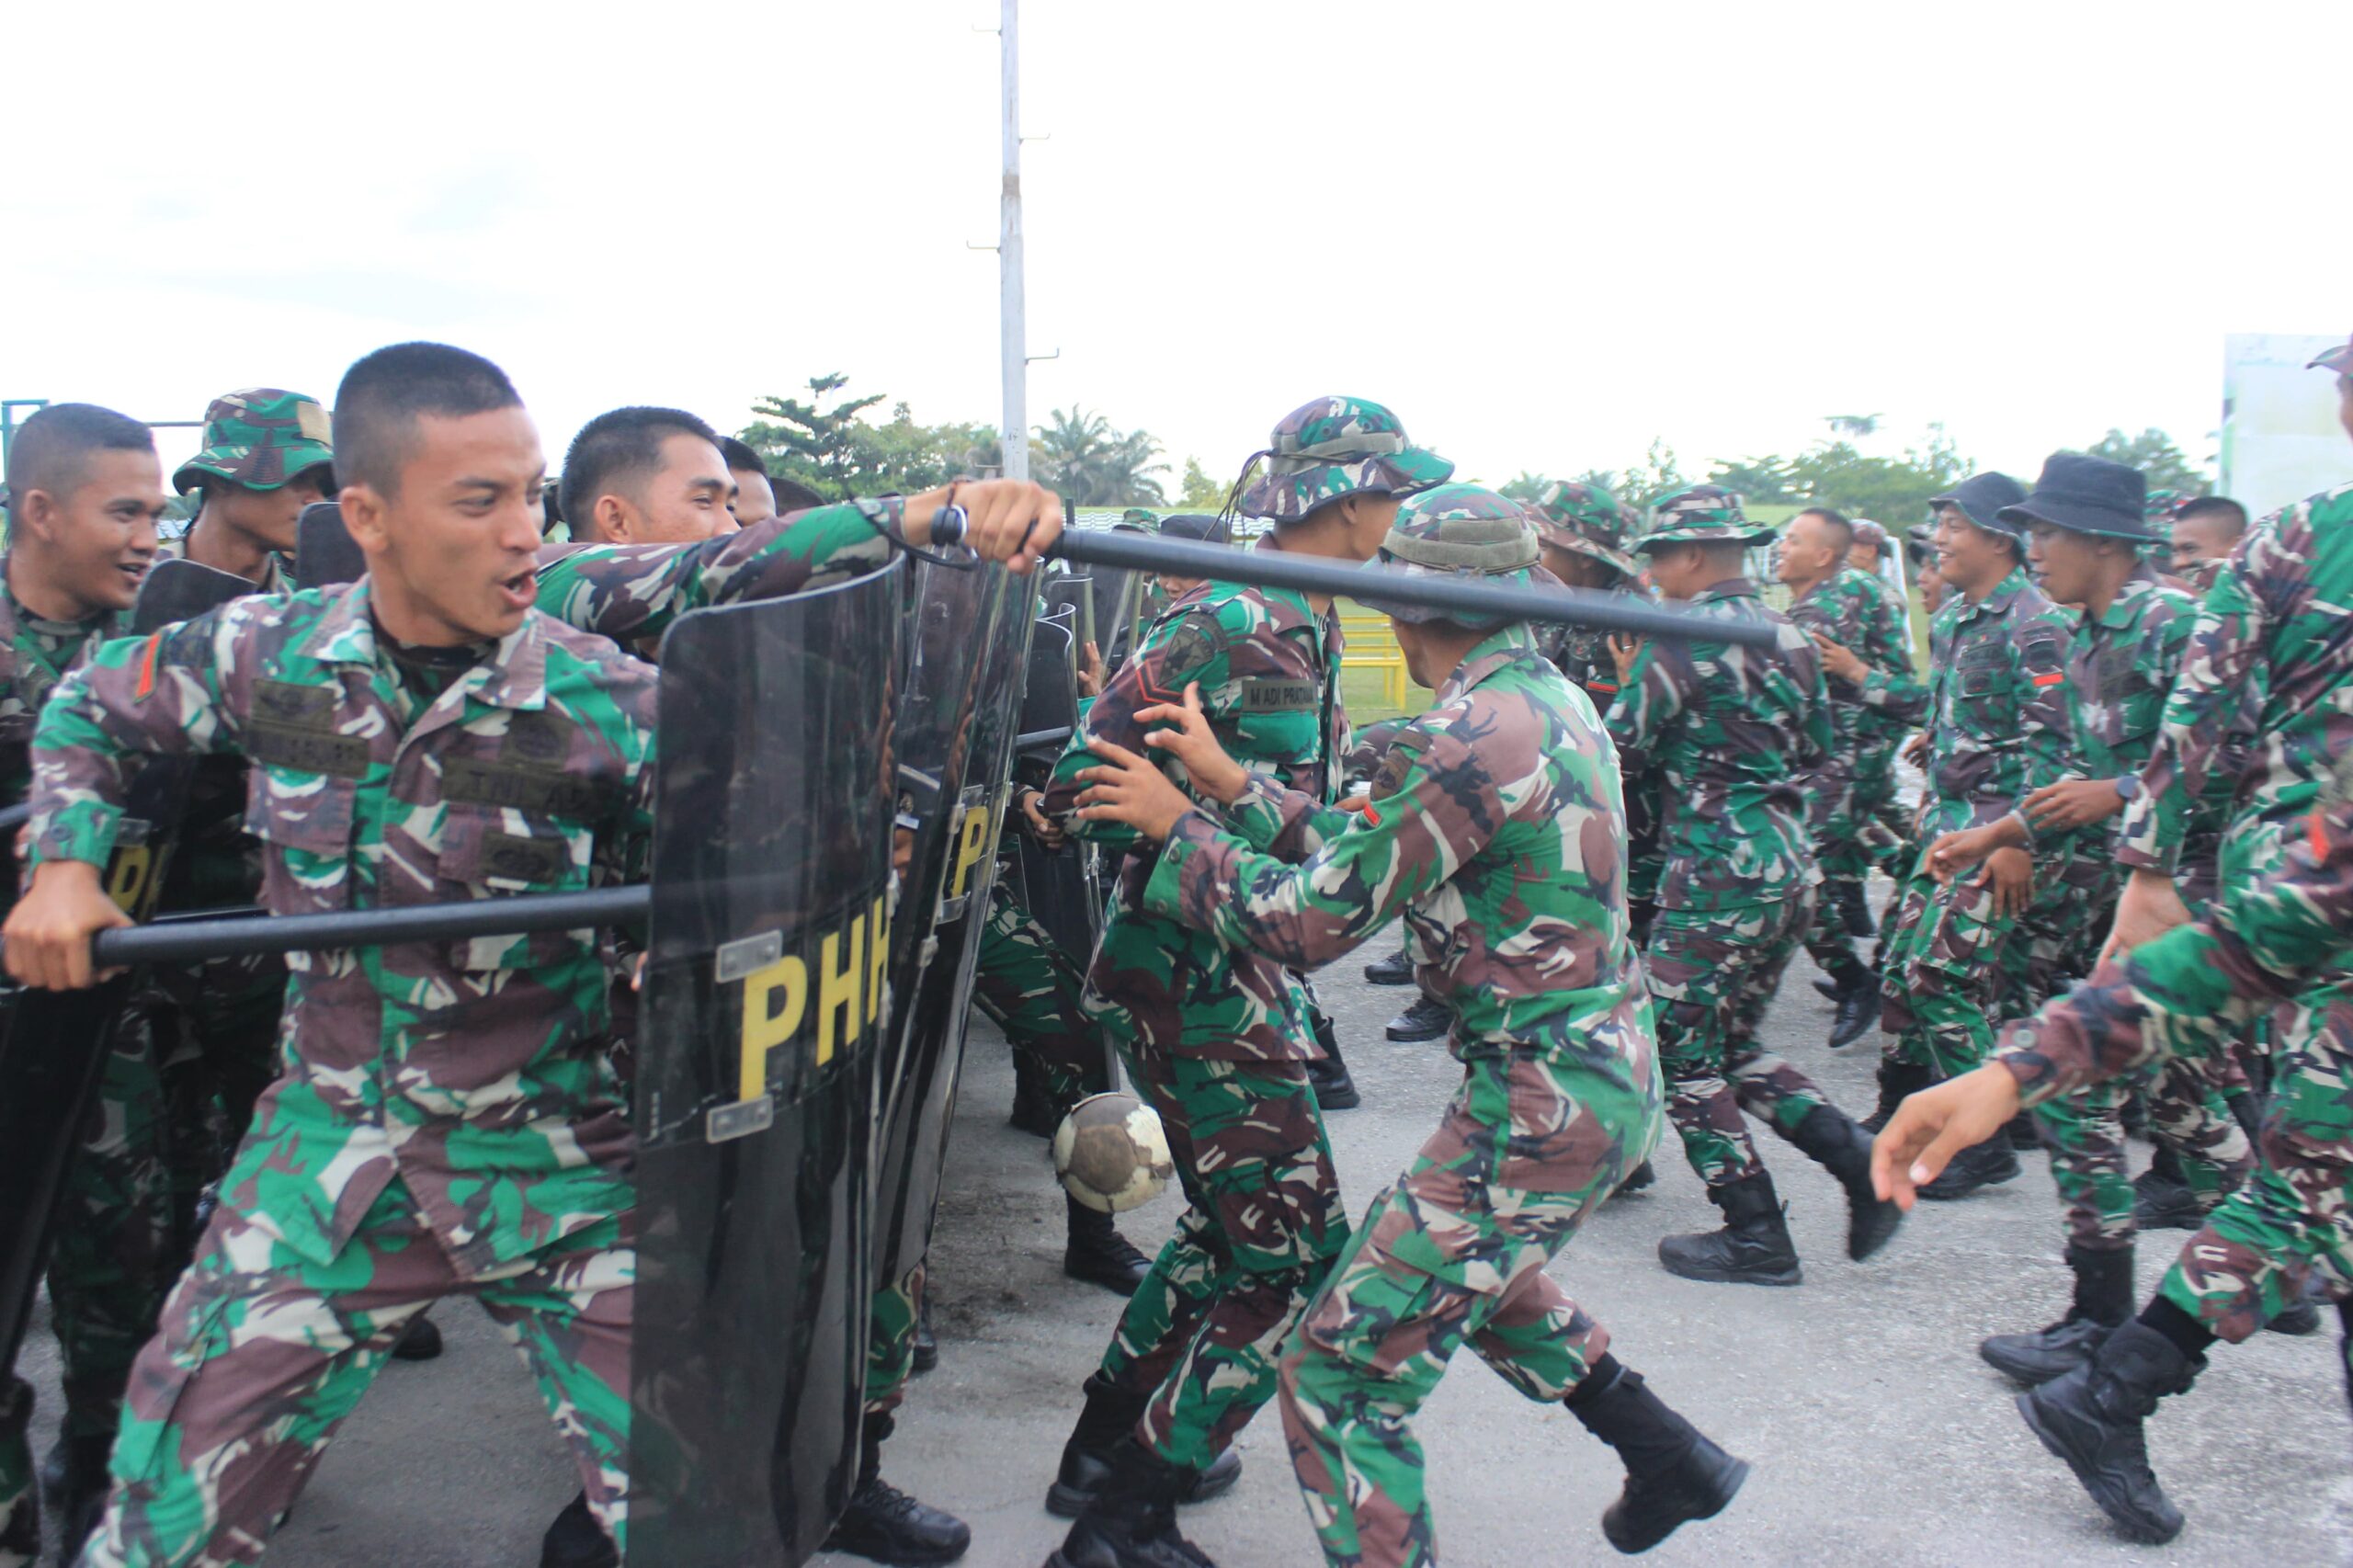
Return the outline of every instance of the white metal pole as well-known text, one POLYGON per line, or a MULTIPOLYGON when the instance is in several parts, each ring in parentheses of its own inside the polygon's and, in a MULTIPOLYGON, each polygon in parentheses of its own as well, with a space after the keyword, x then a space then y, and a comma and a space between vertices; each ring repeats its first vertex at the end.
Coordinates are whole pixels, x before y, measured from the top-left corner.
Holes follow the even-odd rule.
POLYGON ((1027 436, 1025 292, 1019 147, 1017 0, 1002 0, 1001 29, 1002 81, 1002 175, 1000 242, 1001 299, 1002 454, 1006 477, 1027 480, 1029 472, 1027 436))

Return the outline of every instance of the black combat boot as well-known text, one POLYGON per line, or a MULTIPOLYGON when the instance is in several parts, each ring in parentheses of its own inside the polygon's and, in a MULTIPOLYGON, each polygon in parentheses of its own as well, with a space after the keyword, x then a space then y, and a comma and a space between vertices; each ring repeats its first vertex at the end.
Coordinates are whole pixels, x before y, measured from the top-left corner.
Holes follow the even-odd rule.
POLYGON ((1413 984, 1415 981, 1415 968, 1409 956, 1402 949, 1364 967, 1364 978, 1370 983, 1379 986, 1401 986, 1413 984))
POLYGON ((2005 1132, 2013 1150, 2019 1153, 2032 1153, 2043 1147, 2042 1136, 2038 1123, 2031 1111, 2021 1111, 2005 1125, 2005 1132))
POLYGON ((893 1429, 893 1417, 886 1414, 865 1416, 858 1478, 847 1508, 824 1542, 824 1548, 901 1568, 930 1568, 960 1560, 970 1546, 971 1533, 967 1526, 950 1515, 926 1506, 883 1482, 879 1475, 881 1446, 893 1429))
POLYGON ((1870 1177, 1871 1136, 1835 1106, 1818 1105, 1793 1129, 1784 1134, 1788 1141, 1838 1180, 1846 1193, 1849 1207, 1848 1254, 1852 1260, 1864 1261, 1882 1248, 1900 1225, 1904 1212, 1893 1203, 1878 1198, 1870 1177))
POLYGON ((1836 908, 1847 936, 1859 939, 1870 939, 1878 934, 1878 925, 1869 907, 1863 884, 1859 881, 1843 881, 1836 884, 1836 908))
POLYGON ((2064 1256, 2074 1274, 2074 1299, 2063 1318, 2040 1332, 1989 1336, 1980 1343, 1981 1357, 1992 1367, 2028 1387, 2039 1386, 2088 1363, 2109 1333, 2132 1315, 2134 1295, 2133 1248, 2090 1250, 2070 1244, 2064 1256))
POLYGON ((438 1327, 425 1313, 421 1312, 408 1322, 389 1353, 395 1359, 415 1362, 430 1360, 438 1358, 443 1352, 443 1339, 438 1327))
POLYGON ((2160 1144, 2156 1160, 2133 1182, 2135 1226, 2144 1230, 2163 1229, 2199 1230, 2204 1224, 2205 1210, 2195 1194, 2179 1176, 2179 1166, 2170 1150, 2160 1144))
POLYGON ((1425 995, 1418 998, 1403 1013, 1390 1021, 1384 1029, 1388 1040, 1399 1042, 1419 1042, 1441 1038, 1450 1030, 1453 1016, 1451 1008, 1444 1003, 1425 995))
POLYGON ((1631 1171, 1616 1190, 1619 1195, 1637 1193, 1647 1190, 1655 1184, 1655 1175, 1651 1160, 1645 1159, 1631 1171))
POLYGON ((1360 1103, 1360 1096, 1345 1062, 1332 1022, 1319 1006, 1311 1007, 1312 1027, 1318 1043, 1325 1052, 1324 1059, 1307 1063, 1308 1078, 1319 1108, 1324 1110, 1356 1108, 1360 1103))
POLYGON ((2189 1358, 2164 1334, 2135 1319, 2128 1321, 2107 1336, 2088 1364, 2018 1395, 2016 1402, 2022 1417, 2049 1450, 2067 1462, 2101 1508, 2131 1540, 2154 1545, 2169 1541, 2182 1529, 2183 1517, 2164 1494, 2148 1463, 2143 1424, 2163 1396, 2186 1392, 2205 1362, 2189 1358))
POLYGON ((1124 1297, 1131 1297, 1148 1272, 1152 1262, 1116 1229, 1111 1214, 1096 1211, 1066 1194, 1067 1238, 1063 1271, 1071 1278, 1096 1284, 1124 1297))
POLYGON ((929 1322, 927 1288, 917 1308, 917 1315, 912 1338, 911 1362, 913 1373, 921 1374, 936 1369, 939 1359, 938 1346, 929 1322))
POLYGON ((1007 1125, 1041 1139, 1052 1139, 1062 1120, 1045 1070, 1027 1051, 1016 1051, 1013 1054, 1015 1090, 1007 1125))
POLYGON ((1726 1222, 1722 1230, 1666 1237, 1658 1244, 1657 1256, 1668 1272, 1695 1280, 1792 1286, 1802 1282, 1802 1270, 1768 1172, 1759 1173, 1708 1190, 1708 1196, 1723 1213, 1726 1222))
MULTIPOLYGON (((1110 1474, 1115 1450, 1131 1433, 1143 1413, 1149 1396, 1127 1393, 1114 1386, 1098 1372, 1089 1377, 1084 1386, 1087 1402, 1063 1449, 1056 1482, 1050 1488, 1045 1505, 1049 1512, 1064 1518, 1077 1518, 1101 1492, 1110 1474)), ((1206 1470, 1188 1473, 1188 1485, 1178 1494, 1178 1503, 1195 1504, 1222 1494, 1237 1483, 1242 1467, 1238 1453, 1229 1447, 1206 1470)))
POLYGON ((1945 1202, 1963 1199, 1984 1187, 2015 1179, 2023 1170, 2006 1135, 1998 1131, 1984 1142, 1958 1152, 1937 1179, 1916 1189, 1918 1198, 1945 1202))
POLYGON ((1062 1547, 1049 1558, 1047 1568, 1215 1568, 1213 1562, 1179 1534, 1175 1523, 1176 1500, 1190 1484, 1190 1472, 1154 1455, 1130 1437, 1121 1438, 1112 1452, 1109 1471, 1098 1492, 1074 1521, 1062 1547))
POLYGON ((1905 1097, 1932 1085, 1934 1078, 1928 1068, 1901 1059, 1883 1059, 1878 1070, 1879 1099, 1873 1113, 1859 1123, 1865 1131, 1875 1135, 1882 1130, 1905 1097))
POLYGON ((2292 1290, 2287 1304, 2265 1324, 2265 1331, 2292 1336, 2304 1336, 2317 1332, 2322 1325, 2321 1308, 2329 1302, 2327 1291, 2315 1273, 2302 1270, 2301 1277, 2291 1277, 2292 1290))
POLYGON ((1606 1357, 1563 1402, 1588 1431, 1619 1451, 1628 1475, 1620 1494, 1603 1513, 1603 1534, 1621 1553, 1640 1553, 1662 1542, 1683 1523, 1712 1517, 1729 1505, 1749 1474, 1748 1462, 1733 1458, 1652 1393, 1640 1375, 1606 1357))
POLYGON ((540 1568, 617 1568, 620 1559, 617 1548, 592 1514, 584 1489, 567 1505, 543 1534, 540 1568))
POLYGON ((1877 975, 1854 960, 1843 981, 1834 986, 1832 996, 1836 1010, 1827 1043, 1832 1050, 1843 1050, 1878 1029, 1882 1007, 1877 975))

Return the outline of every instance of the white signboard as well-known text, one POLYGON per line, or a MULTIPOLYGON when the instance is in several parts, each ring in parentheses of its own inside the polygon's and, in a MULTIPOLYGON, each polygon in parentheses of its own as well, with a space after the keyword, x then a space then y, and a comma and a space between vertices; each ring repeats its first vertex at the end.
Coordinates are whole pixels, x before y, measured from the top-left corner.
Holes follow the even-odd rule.
POLYGON ((2343 335, 2234 334, 2226 336, 2220 493, 2239 500, 2256 519, 2353 478, 2353 444, 2339 421, 2340 403, 2333 376, 2305 367, 2319 354, 2346 341, 2343 335))

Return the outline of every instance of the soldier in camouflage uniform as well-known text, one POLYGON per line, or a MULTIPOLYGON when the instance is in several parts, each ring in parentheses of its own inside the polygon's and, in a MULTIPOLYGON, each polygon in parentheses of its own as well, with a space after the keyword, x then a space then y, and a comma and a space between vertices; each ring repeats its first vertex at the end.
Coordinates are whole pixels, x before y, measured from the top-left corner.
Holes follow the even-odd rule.
MULTIPOLYGON (((1839 652, 1892 672, 1909 673, 1909 653, 1888 634, 1893 622, 1887 594, 1874 575, 1847 564, 1854 528, 1832 508, 1811 508, 1793 518, 1777 551, 1777 577, 1790 592, 1790 619, 1813 638, 1823 653, 1833 734, 1829 755, 1810 781, 1809 835, 1824 882, 1802 945, 1832 982, 1836 1010, 1829 1042, 1835 1048, 1850 1044, 1877 1022, 1878 979, 1850 947, 1870 859, 1862 842, 1871 817, 1856 801, 1862 767, 1863 725, 1878 714, 1862 700, 1867 681, 1853 680, 1849 665, 1832 665, 1839 652)), ((1868 912, 1859 922, 1869 935, 1868 912)))
MULTIPOLYGON (((1952 593, 1933 625, 1921 840, 1995 823, 2020 811, 2029 793, 2064 778, 2074 752, 2064 661, 2075 621, 2030 583, 2024 570, 2023 516, 2007 511, 2026 492, 2009 476, 1986 472, 1934 499, 1942 578, 1952 593)), ((2006 955, 2028 904, 2038 868, 2056 871, 2063 838, 2032 835, 2033 850, 2008 845, 1993 851, 1974 873, 1940 879, 1927 860, 1906 869, 1882 964, 1882 1028, 1894 1038, 1880 1065, 1881 1105, 1868 1126, 1878 1126, 1907 1093, 1982 1062, 2005 999, 2006 955)), ((2019 1173, 2014 1151, 2003 1141, 1966 1153, 1925 1196, 1954 1199, 2019 1173)))
POLYGON ((2169 569, 2194 597, 2203 600, 2226 560, 2248 529, 2246 508, 2228 497, 2204 496, 2186 502, 2174 516, 2170 539, 2169 569))
POLYGON ((1744 573, 1745 550, 1773 536, 1746 520, 1737 494, 1716 485, 1695 485, 1661 499, 1641 544, 1662 595, 1691 600, 1698 614, 1777 629, 1772 650, 1701 641, 1645 643, 1607 719, 1628 777, 1654 768, 1661 782, 1661 830, 1666 862, 1646 958, 1672 1117, 1688 1160, 1727 1221, 1722 1231, 1662 1239, 1658 1256, 1671 1273, 1703 1280, 1794 1286, 1802 1275, 1772 1182, 1745 1126, 1743 1111, 1754 1114, 1841 1181, 1850 1206, 1848 1252, 1857 1261, 1873 1255, 1892 1234, 1898 1216, 1870 1189, 1867 1136, 1800 1072, 1758 1044, 1757 1027, 1809 921, 1817 875, 1806 839, 1807 783, 1823 767, 1833 735, 1816 651, 1805 633, 1764 603, 1744 573))
MULTIPOLYGON (((1147 1503, 1229 1486, 1239 1467, 1231 1439, 1275 1391, 1275 1353, 1347 1237, 1332 1157, 1306 1068, 1319 1054, 1300 982, 1280 965, 1148 910, 1142 897, 1153 860, 1131 854, 1087 981, 1086 1006, 1118 1047, 1135 1091, 1160 1114, 1189 1206, 1120 1320, 1064 1452, 1049 1506, 1078 1517, 1063 1552, 1074 1568, 1163 1561, 1164 1522, 1147 1503)), ((1340 637, 1327 604, 1293 591, 1214 583, 1180 600, 1152 627, 1087 712, 1046 794, 1047 814, 1072 823, 1096 741, 1141 750, 1139 714, 1197 686, 1221 741, 1247 765, 1324 801, 1334 798, 1347 742, 1337 694, 1340 637)), ((1375 403, 1322 397, 1287 415, 1245 472, 1241 510, 1275 525, 1257 547, 1361 563, 1376 553, 1403 497, 1445 480, 1451 466, 1409 441, 1394 414, 1375 403)), ((1076 830, 1122 852, 1139 846, 1134 831, 1111 822, 1077 822, 1076 830)))
MULTIPOLYGON (((2039 949, 2030 1006, 2046 999, 2063 973, 2083 974, 2061 950, 2069 929, 2105 928, 2118 885, 2109 824, 2136 790, 2195 612, 2187 596, 2164 585, 2142 559, 2149 540, 2137 471, 2101 460, 2061 452, 2049 460, 2034 492, 2011 510, 2028 519, 2029 562, 2046 593, 2084 608, 2065 656, 2074 750, 2066 778, 2028 794, 2019 813, 1939 837, 1927 851, 1936 874, 1955 876, 2003 844, 2030 850, 2034 834, 2066 835, 2053 871, 2038 890, 2023 930, 2039 949)), ((2086 1359, 2097 1340, 2131 1312, 2134 1213, 2120 1112, 2123 1086, 2100 1085, 2042 1103, 2032 1113, 2051 1157, 2067 1229, 2066 1258, 2075 1278, 2074 1302, 2059 1322, 2038 1333, 1992 1335, 1979 1348, 1988 1363, 2024 1381, 2043 1381, 2086 1359)), ((2211 1100, 2220 1136, 2218 1187, 2236 1184, 2252 1162, 2245 1141, 2194 1063, 2169 1066, 2165 1097, 2211 1100)), ((2153 1123, 2152 1132, 2170 1140, 2177 1116, 2153 1123)))
MULTIPOLYGON (((167 503, 149 428, 113 411, 74 403, 41 408, 19 428, 7 457, 11 549, 0 567, 0 806, 23 801, 30 780, 29 742, 46 697, 130 608, 156 547, 156 524, 167 503)), ((117 1161, 99 1178, 83 1173, 115 1151, 153 1152, 153 1128, 162 1110, 148 1042, 134 1030, 120 1030, 102 1071, 103 1092, 69 1176, 68 1207, 85 1210, 109 1202, 143 1219, 109 1238, 132 1248, 128 1256, 62 1226, 51 1268, 65 1292, 55 1303, 58 1334, 76 1350, 85 1379, 104 1376, 103 1346, 119 1338, 115 1326, 138 1316, 141 1285, 153 1261, 147 1246, 169 1225, 168 1173, 152 1157, 117 1161)), ((38 1554, 40 1529, 28 1437, 34 1401, 29 1384, 0 1381, 0 1565, 10 1568, 38 1554)), ((11 879, 0 903, 17 894, 11 879)), ((119 1352, 126 1365, 136 1342, 119 1352)))
MULTIPOLYGON (((1463 1063, 1463 1085, 1414 1163, 1381 1195, 1282 1355, 1283 1416, 1298 1477, 1329 1563, 1383 1568, 1436 1562, 1437 1540, 1410 1421, 1465 1344, 1530 1400, 1564 1404, 1626 1460, 1626 1494, 1604 1515, 1604 1532, 1620 1551, 1638 1551, 1729 1504, 1747 1469, 1693 1429, 1608 1353, 1608 1334, 1564 1295, 1544 1268, 1656 1139, 1662 1093, 1623 889, 1625 837, 1613 749, 1590 701, 1549 664, 1526 623, 1461 624, 1410 607, 1388 607, 1413 676, 1438 699, 1394 738, 1367 805, 1353 815, 1224 757, 1194 702, 1147 710, 1143 718, 1179 727, 1170 751, 1216 813, 1198 809, 1144 758, 1106 744, 1087 810, 1168 840, 1145 892, 1147 905, 1231 944, 1301 967, 1329 962, 1402 914, 1452 1017, 1449 1049, 1463 1063)), ((1517 504, 1473 485, 1448 485, 1419 494, 1401 512, 1382 558, 1412 574, 1523 583, 1540 578, 1535 531, 1517 504)))
POLYGON ((301 511, 305 505, 333 498, 335 490, 328 412, 313 398, 270 387, 227 393, 208 406, 201 449, 172 476, 176 492, 199 495, 199 511, 184 534, 165 543, 159 556, 179 556, 245 578, 266 593, 291 592, 293 553, 301 511))
MULTIPOLYGON (((251 1560, 408 1319, 444 1293, 475 1294, 528 1358, 606 1529, 623 1536, 631 1244, 630 1135, 604 1051, 605 971, 597 943, 577 932, 292 955, 280 1078, 263 1097, 199 1253, 140 1360, 113 1460, 116 1486, 85 1564, 251 1560)), ((97 885, 131 760, 141 753, 244 754, 258 767, 252 824, 266 845, 265 901, 275 913, 308 913, 585 886, 596 836, 644 825, 655 688, 651 669, 532 609, 543 462, 528 416, 496 368, 455 349, 410 344, 363 358, 339 392, 335 445, 348 470, 345 514, 371 566, 362 583, 280 598, 251 597, 149 639, 110 644, 61 686, 38 738, 31 887, 6 927, 9 972, 27 984, 90 984, 89 935, 122 920, 97 885)), ((926 541, 938 496, 815 512, 706 547, 576 551, 546 572, 537 590, 608 637, 648 634, 699 603, 823 585, 883 563, 900 539, 926 541)), ((1020 484, 974 504, 973 544, 999 560, 1051 543, 1060 522, 1043 494, 1020 484)))

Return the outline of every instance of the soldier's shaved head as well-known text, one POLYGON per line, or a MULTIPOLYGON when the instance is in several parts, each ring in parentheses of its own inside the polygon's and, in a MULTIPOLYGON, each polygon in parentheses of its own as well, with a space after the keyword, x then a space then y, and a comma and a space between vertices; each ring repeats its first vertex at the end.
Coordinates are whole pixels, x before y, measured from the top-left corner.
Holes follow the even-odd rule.
POLYGON ((20 513, 29 494, 38 490, 63 501, 84 483, 92 456, 102 451, 153 452, 153 435, 142 422, 96 404, 71 403, 52 404, 37 411, 17 430, 7 452, 6 477, 12 511, 20 513))
POLYGON ((521 399, 505 372, 484 358, 447 345, 420 342, 386 347, 363 358, 347 369, 336 394, 331 422, 337 471, 347 483, 367 485, 387 498, 397 495, 403 466, 415 449, 416 421, 426 416, 452 419, 521 405, 521 399))
POLYGON ((654 406, 631 406, 611 410, 590 420, 575 437, 565 456, 562 472, 561 507, 575 529, 593 528, 597 498, 610 492, 638 501, 645 484, 664 465, 664 443, 673 436, 689 436, 718 449, 721 438, 706 422, 686 411, 654 406))
POLYGON ((1826 506, 1809 507, 1798 514, 1798 518, 1815 518, 1825 541, 1835 546, 1838 560, 1843 563, 1851 551, 1856 539, 1853 524, 1843 513, 1826 506))

